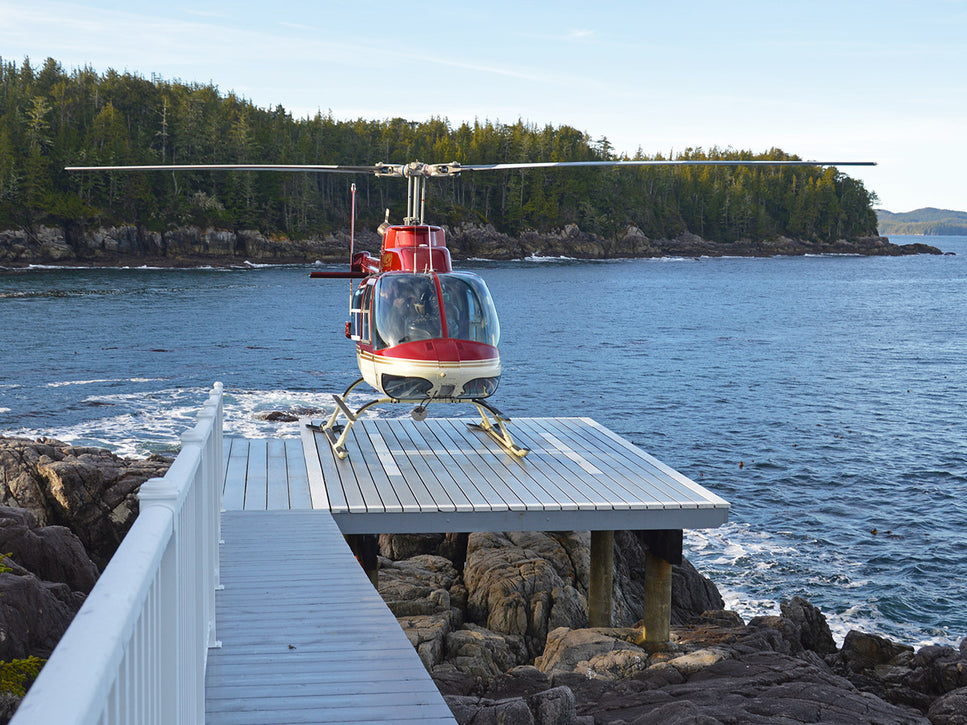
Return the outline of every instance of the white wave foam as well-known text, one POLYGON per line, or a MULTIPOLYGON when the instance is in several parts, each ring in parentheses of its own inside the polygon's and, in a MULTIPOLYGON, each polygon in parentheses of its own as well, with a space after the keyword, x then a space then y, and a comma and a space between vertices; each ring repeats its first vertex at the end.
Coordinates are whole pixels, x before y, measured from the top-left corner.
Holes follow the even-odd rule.
POLYGON ((549 263, 567 261, 577 261, 577 258, 562 255, 558 256, 544 256, 539 253, 536 253, 522 259, 524 260, 522 261, 540 263, 549 263))
MULTIPOLYGON (((86 401, 100 404, 99 410, 116 409, 123 412, 89 420, 55 430, 24 428, 8 433, 13 436, 30 438, 51 437, 71 444, 106 448, 121 456, 137 458, 160 452, 173 452, 179 450, 181 434, 195 426, 198 410, 208 395, 209 390, 201 388, 181 388, 132 393, 107 394, 88 397, 86 401)), ((223 399, 225 436, 252 438, 299 437, 299 417, 326 420, 335 408, 328 393, 312 391, 266 390, 226 391, 223 399), (274 411, 296 418, 290 421, 267 420, 266 416, 274 411)), ((388 406, 384 408, 367 410, 362 417, 391 417, 408 413, 407 406, 388 406)), ((359 407, 373 396, 363 392, 350 394, 349 407, 359 407)), ((105 381, 72 381, 64 384, 86 384, 105 381)))
POLYGON ((107 379, 73 380, 69 381, 59 381, 45 384, 45 387, 52 388, 57 388, 76 385, 85 385, 109 383, 136 383, 159 382, 164 380, 164 378, 109 378, 107 379))

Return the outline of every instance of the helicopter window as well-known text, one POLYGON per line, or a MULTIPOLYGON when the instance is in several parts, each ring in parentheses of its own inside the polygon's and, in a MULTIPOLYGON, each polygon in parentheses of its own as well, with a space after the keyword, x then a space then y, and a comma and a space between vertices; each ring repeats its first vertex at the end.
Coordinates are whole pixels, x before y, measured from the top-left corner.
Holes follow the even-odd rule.
POLYGON ((372 290, 370 286, 366 286, 357 288, 353 295, 350 312, 351 328, 351 339, 365 342, 369 340, 369 304, 372 290))
POLYGON ((371 338, 370 324, 371 316, 370 314, 372 301, 373 288, 373 284, 367 284, 365 288, 362 300, 362 305, 360 317, 361 324, 360 331, 361 340, 365 342, 369 342, 371 338))
POLYGON ((373 301, 375 334, 375 343, 378 348, 390 347, 404 343, 442 337, 442 330, 436 286, 432 275, 420 275, 404 273, 392 273, 381 276, 376 284, 376 293, 373 301))
POLYGON ((448 337, 479 342, 496 347, 499 342, 499 324, 494 304, 484 281, 475 274, 463 272, 439 274, 443 297, 448 337))

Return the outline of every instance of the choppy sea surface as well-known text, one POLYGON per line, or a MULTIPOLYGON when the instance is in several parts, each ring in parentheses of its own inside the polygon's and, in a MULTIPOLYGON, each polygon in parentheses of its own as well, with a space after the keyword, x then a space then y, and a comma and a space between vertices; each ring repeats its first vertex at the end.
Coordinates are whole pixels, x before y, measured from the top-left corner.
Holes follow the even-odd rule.
MULTIPOLYGON (((967 237, 938 237, 925 240, 956 255, 874 258, 849 256, 581 261, 536 257, 515 262, 474 262, 467 265, 486 278, 500 313, 505 373, 493 402, 510 416, 590 416, 732 502, 730 522, 721 528, 686 533, 686 556, 716 582, 730 606, 745 616, 778 612, 778 600, 800 594, 822 608, 839 639, 852 627, 914 644, 956 644, 967 629, 967 237)), ((216 379, 226 387, 226 427, 230 434, 254 437, 297 436, 297 424, 268 422, 260 417, 271 411, 329 411, 329 392, 341 392, 357 375, 352 347, 343 336, 350 290, 346 281, 310 280, 305 267, 248 267, 236 269, 0 269, 0 435, 53 437, 135 456, 177 449, 179 434, 194 424, 194 413, 216 379)), ((406 410, 388 408, 376 415, 406 415, 406 410)))

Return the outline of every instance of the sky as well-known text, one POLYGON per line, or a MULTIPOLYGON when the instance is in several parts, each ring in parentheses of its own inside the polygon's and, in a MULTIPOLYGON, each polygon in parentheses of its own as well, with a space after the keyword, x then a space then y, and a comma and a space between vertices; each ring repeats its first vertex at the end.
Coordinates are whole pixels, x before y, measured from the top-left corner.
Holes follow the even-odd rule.
MULTIPOLYGON (((967 0, 795 0, 708 2, 486 0, 482 2, 357 0, 189 2, 0 0, 0 59, 39 66, 50 56, 68 70, 84 67, 214 85, 265 108, 281 105, 297 118, 330 113, 336 120, 445 117, 452 126, 479 121, 576 127, 596 141, 606 137, 616 152, 653 154, 712 147, 762 151, 777 147, 806 159, 877 161, 876 168, 841 168, 878 195, 878 206, 898 213, 928 206, 967 211, 967 141, 967 0)), ((412 159, 372 159, 405 163, 412 159)))

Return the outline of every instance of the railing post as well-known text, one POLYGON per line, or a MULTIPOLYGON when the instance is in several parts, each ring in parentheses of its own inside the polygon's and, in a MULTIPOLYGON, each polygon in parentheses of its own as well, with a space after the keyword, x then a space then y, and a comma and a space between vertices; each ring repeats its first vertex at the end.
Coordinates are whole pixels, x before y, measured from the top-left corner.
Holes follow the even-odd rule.
POLYGON ((182 663, 182 671, 186 701, 182 706, 187 722, 204 722, 204 678, 209 638, 208 630, 213 623, 213 556, 211 536, 214 532, 210 526, 208 510, 210 484, 209 465, 206 454, 206 443, 212 432, 209 427, 206 431, 205 421, 201 421, 195 428, 182 434, 182 453, 196 458, 192 484, 176 524, 175 536, 179 541, 179 577, 182 581, 180 606, 188 613, 179 632, 186 645, 182 663), (209 590, 211 590, 211 609, 209 609, 209 590))
POLYGON ((209 432, 203 443, 203 454, 204 480, 200 500, 204 500, 204 510, 201 517, 204 522, 201 545, 204 553, 203 564, 206 568, 209 581, 205 582, 207 625, 207 649, 221 646, 216 637, 215 606, 215 591, 222 588, 220 584, 220 558, 219 554, 220 532, 220 519, 222 468, 222 445, 221 391, 220 384, 216 384, 208 400, 198 414, 199 421, 209 432))
MULTIPOLYGON (((157 654, 158 666, 156 687, 161 696, 158 723, 178 723, 178 700, 168 693, 179 693, 178 682, 183 644, 177 634, 180 630, 182 613, 180 606, 179 588, 180 584, 177 568, 180 541, 174 533, 161 562, 158 578, 159 586, 159 619, 158 632, 161 645, 157 654)), ((163 478, 151 478, 142 485, 138 493, 140 516, 153 507, 169 510, 173 529, 177 531, 179 487, 163 478)))

